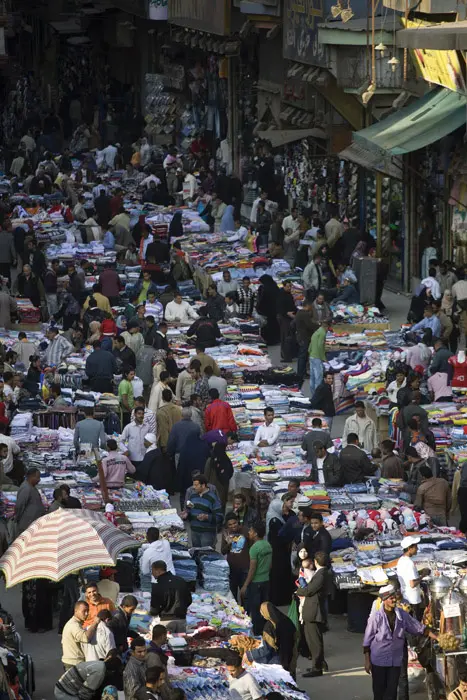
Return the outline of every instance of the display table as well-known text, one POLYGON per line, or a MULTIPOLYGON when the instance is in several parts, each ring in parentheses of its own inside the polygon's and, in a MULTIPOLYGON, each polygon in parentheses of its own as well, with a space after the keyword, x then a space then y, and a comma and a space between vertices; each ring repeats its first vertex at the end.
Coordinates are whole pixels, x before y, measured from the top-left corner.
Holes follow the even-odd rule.
POLYGON ((363 324, 345 323, 340 323, 332 324, 332 329, 333 333, 337 334, 346 333, 363 333, 366 331, 386 331, 390 330, 390 323, 386 322, 382 322, 380 323, 363 324))

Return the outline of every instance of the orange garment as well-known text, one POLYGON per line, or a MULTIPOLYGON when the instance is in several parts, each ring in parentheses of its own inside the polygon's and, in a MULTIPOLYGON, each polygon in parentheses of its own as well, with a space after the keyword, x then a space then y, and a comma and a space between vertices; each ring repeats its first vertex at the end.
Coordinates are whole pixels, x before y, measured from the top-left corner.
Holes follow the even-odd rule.
POLYGON ((88 617, 87 618, 83 625, 85 629, 92 625, 95 622, 97 615, 101 610, 106 609, 113 613, 116 609, 115 604, 108 598, 102 597, 98 603, 94 604, 88 601, 89 609, 88 617))

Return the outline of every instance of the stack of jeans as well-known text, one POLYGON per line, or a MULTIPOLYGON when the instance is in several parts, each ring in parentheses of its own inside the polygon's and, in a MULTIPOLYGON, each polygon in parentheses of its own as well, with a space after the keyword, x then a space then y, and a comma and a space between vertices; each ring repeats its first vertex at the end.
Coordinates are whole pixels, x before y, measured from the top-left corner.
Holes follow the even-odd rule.
POLYGON ((229 576, 229 567, 225 558, 220 554, 213 552, 214 553, 204 554, 199 557, 200 567, 200 582, 202 587, 207 591, 213 591, 225 596, 230 591, 229 576))
POLYGON ((197 580, 197 566, 195 560, 190 557, 188 558, 184 557, 182 558, 178 558, 174 557, 173 562, 175 570, 175 574, 183 579, 188 582, 193 582, 197 580))

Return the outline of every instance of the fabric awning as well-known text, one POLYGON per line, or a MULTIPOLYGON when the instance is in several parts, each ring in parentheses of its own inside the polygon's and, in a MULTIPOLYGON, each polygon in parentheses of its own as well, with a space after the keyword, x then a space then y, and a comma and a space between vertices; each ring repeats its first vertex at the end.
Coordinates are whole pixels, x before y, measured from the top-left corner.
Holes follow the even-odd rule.
POLYGON ((272 148, 285 145, 289 143, 309 137, 320 139, 327 139, 326 132, 318 128, 312 128, 314 129, 278 130, 259 131, 257 135, 260 139, 270 141, 272 148))
POLYGON ((412 104, 402 109, 378 123, 354 133, 353 138, 354 142, 383 157, 387 155, 401 155, 415 151, 443 138, 461 126, 466 123, 466 97, 445 88, 441 88, 432 91, 412 104))
POLYGON ((365 148, 365 147, 355 142, 339 153, 340 159, 348 160, 372 171, 378 171, 388 176, 399 180, 403 180, 403 167, 402 160, 398 158, 392 157, 388 154, 379 154, 365 148))

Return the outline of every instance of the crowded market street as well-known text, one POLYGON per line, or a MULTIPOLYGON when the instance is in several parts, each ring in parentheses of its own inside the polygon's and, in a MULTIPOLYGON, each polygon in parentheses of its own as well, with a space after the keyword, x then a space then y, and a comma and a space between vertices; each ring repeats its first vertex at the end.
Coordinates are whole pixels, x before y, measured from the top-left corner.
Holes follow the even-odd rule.
MULTIPOLYGON (((370 683, 363 667, 360 645, 355 643, 356 635, 347 631, 346 616, 332 616, 329 632, 326 636, 327 653, 330 663, 330 672, 320 679, 302 680, 299 686, 313 698, 328 694, 336 700, 368 700, 372 697, 370 683)), ((18 630, 24 638, 24 645, 34 657, 36 664, 36 697, 46 699, 52 697, 55 680, 61 672, 59 639, 55 630, 37 637, 24 630, 21 624, 21 597, 18 590, 5 591, 3 586, 0 595, 0 599, 18 622, 18 630)), ((385 291, 383 299, 388 311, 391 327, 396 328, 405 321, 408 301, 406 296, 385 291)), ((344 426, 345 417, 338 417, 333 425, 333 436, 341 434, 344 426)), ((280 360, 280 346, 274 346, 269 349, 272 359, 280 360)), ((410 696, 416 700, 426 697, 426 692, 424 688, 410 696)), ((305 666, 305 659, 299 658, 299 668, 305 666)), ((305 384, 304 393, 310 393, 305 384)))
POLYGON ((0 700, 423 700, 467 700, 467 0, 46 0, 0 0, 0 700))
MULTIPOLYGON (((326 636, 326 653, 329 660, 330 670, 321 678, 301 680, 300 686, 311 698, 320 696, 324 693, 332 695, 337 700, 368 700, 372 697, 370 684, 362 663, 361 648, 359 643, 355 643, 357 635, 348 631, 346 616, 334 615, 330 617, 330 630, 326 636)), ((33 655, 36 665, 36 697, 45 699, 52 697, 55 680, 61 673, 60 650, 60 640, 55 629, 39 636, 30 634, 22 625, 21 598, 19 589, 5 590, 3 585, 0 599, 13 616, 18 621, 17 628, 23 638, 24 647, 33 655)), ((383 300, 388 310, 387 314, 392 328, 396 329, 406 320, 408 297, 385 290, 383 300)), ((345 416, 338 416, 333 424, 332 437, 343 434, 345 416)), ((268 349, 273 363, 280 361, 280 346, 273 346, 268 349)), ((410 696, 416 699, 426 697, 426 689, 422 686, 417 692, 410 696)), ((298 669, 306 667, 306 660, 301 656, 298 663, 298 669)), ((309 395, 309 386, 304 385, 304 394, 309 395)), ((176 498, 172 498, 173 502, 176 506, 176 498)))

